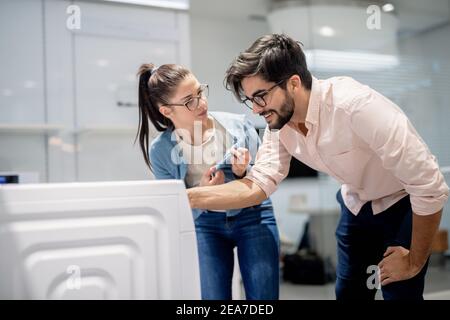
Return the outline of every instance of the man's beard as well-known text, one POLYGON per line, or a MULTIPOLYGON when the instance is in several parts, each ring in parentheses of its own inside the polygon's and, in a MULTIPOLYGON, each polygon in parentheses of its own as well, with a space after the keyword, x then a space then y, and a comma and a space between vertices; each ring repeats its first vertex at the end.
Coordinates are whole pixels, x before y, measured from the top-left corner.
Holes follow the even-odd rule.
POLYGON ((276 120, 272 121, 269 125, 269 129, 272 130, 278 130, 280 129, 289 122, 292 117, 293 113, 294 113, 295 105, 293 98, 286 95, 285 96, 285 101, 279 111, 272 111, 275 115, 276 116, 276 120))

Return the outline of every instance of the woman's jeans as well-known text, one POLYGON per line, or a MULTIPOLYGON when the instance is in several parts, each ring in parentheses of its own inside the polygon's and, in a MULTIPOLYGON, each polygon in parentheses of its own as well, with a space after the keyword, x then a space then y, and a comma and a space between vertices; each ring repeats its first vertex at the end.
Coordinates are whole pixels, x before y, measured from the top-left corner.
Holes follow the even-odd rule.
POLYGON ((271 300, 278 299, 279 295, 279 237, 277 227, 272 208, 264 208, 256 206, 242 210, 237 216, 227 217, 225 212, 208 211, 201 214, 195 221, 198 246, 201 284, 202 299, 227 300, 232 300, 232 280, 234 265, 234 255, 233 250, 236 246, 240 270, 245 290, 246 299, 271 300))

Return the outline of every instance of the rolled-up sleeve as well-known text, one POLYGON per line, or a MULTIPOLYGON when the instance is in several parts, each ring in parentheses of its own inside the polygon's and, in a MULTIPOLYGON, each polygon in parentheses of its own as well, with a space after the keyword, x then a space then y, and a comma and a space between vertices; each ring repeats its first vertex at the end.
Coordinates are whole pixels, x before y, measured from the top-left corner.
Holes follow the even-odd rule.
POLYGON ((383 167, 390 171, 401 183, 410 197, 413 212, 420 215, 426 215, 433 214, 441 210, 448 199, 449 189, 440 170, 437 161, 403 112, 392 102, 375 91, 370 91, 369 93, 352 101, 352 108, 350 112, 350 124, 355 133, 366 142, 382 161, 383 167))
POLYGON ((280 140, 280 131, 270 131, 267 127, 263 137, 263 141, 256 155, 255 163, 245 178, 250 180, 259 186, 265 193, 268 198, 276 190, 278 185, 287 175, 289 171, 291 156, 280 140))

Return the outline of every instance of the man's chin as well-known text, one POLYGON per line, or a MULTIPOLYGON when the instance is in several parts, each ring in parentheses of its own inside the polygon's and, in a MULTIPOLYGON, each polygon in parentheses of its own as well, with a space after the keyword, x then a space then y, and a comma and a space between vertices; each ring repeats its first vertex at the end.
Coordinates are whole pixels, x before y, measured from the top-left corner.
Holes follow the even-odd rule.
POLYGON ((269 123, 267 123, 270 130, 280 130, 289 122, 287 121, 284 123, 281 122, 279 118, 275 120, 273 120, 269 123))
POLYGON ((268 126, 270 130, 277 130, 281 129, 282 125, 281 127, 278 122, 270 122, 272 123, 268 123, 268 126))
POLYGON ((266 121, 267 124, 270 130, 276 130, 280 129, 280 126, 279 119, 278 115, 274 115, 270 121, 268 122, 266 121))

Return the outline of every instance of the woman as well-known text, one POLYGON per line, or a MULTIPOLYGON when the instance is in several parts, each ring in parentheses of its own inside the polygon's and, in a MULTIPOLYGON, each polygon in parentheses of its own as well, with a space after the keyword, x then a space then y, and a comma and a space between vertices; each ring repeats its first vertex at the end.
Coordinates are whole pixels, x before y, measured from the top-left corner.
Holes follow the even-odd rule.
MULTIPOLYGON (((139 70, 139 105, 140 115, 139 140, 145 161, 152 170, 157 179, 182 179, 187 187, 219 184, 245 176, 250 159, 255 156, 259 138, 253 126, 244 116, 221 112, 209 113, 207 104, 208 86, 200 83, 190 71, 179 65, 167 64, 156 68, 151 64, 143 64, 139 70), (153 140, 149 149, 149 121, 162 133, 153 140)), ((231 299, 231 289, 234 260, 233 249, 237 248, 240 269, 247 299, 278 299, 279 291, 279 238, 271 201, 268 199, 259 205, 238 210, 220 211, 193 210, 198 246, 202 299, 231 299)))

